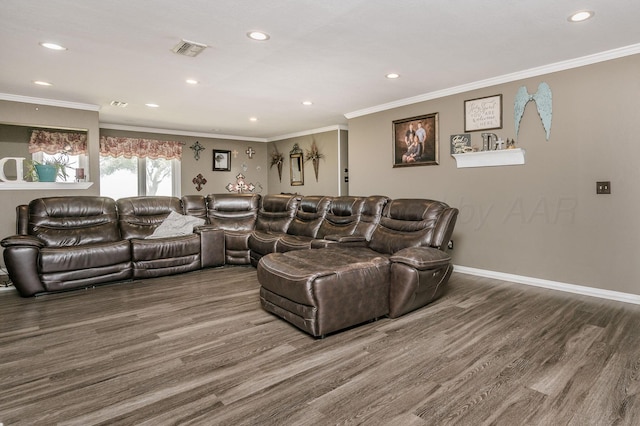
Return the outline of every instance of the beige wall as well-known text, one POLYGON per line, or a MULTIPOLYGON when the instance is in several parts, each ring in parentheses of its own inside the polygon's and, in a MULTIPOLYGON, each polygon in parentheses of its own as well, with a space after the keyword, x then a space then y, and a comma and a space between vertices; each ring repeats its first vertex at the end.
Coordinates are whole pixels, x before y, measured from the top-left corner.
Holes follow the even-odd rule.
MULTIPOLYGON (((15 157, 29 159, 30 155, 28 148, 28 144, 31 134, 31 128, 26 126, 13 126, 0 123, 0 159, 8 157, 15 157)), ((11 180, 15 180, 17 176, 16 162, 11 161, 6 163, 3 171, 6 177, 11 180)))
POLYGON ((269 177, 269 193, 296 193, 304 195, 338 195, 340 189, 338 172, 339 150, 339 137, 341 130, 336 130, 285 139, 269 143, 268 157, 266 161, 269 177), (304 186, 290 186, 290 164, 289 153, 296 142, 305 155, 310 148, 313 141, 315 141, 319 151, 324 157, 319 163, 318 181, 316 178, 312 161, 304 161, 304 186), (284 162, 281 182, 278 176, 277 166, 269 167, 270 156, 274 149, 274 145, 284 155, 284 162))
POLYGON ((263 142, 252 142, 166 134, 107 129, 100 129, 100 133, 105 136, 145 138, 161 140, 178 141, 184 143, 181 165, 181 195, 204 195, 218 193, 228 193, 226 186, 230 183, 237 183, 237 174, 242 173, 247 184, 252 183, 257 187, 253 192, 266 194, 268 189, 267 182, 267 169, 266 165, 267 144, 263 142), (213 171, 213 149, 221 150, 238 151, 231 155, 231 171, 213 171), (198 191, 192 181, 200 173, 208 182, 198 191), (194 152, 190 147, 194 145, 197 140, 205 149, 201 151, 199 160, 194 159, 194 152), (246 151, 250 146, 255 152, 252 159, 248 158, 246 151))
MULTIPOLYGON (((461 210, 453 238, 455 245, 453 256, 455 264, 470 267, 636 294, 640 294, 640 274, 636 266, 640 253, 640 198, 633 186, 640 182, 640 95, 640 54, 628 57, 425 102, 351 119, 349 123, 350 192, 354 194, 384 194, 394 197, 425 197, 442 200, 461 210), (499 94, 503 94, 504 128, 493 131, 504 139, 514 137, 513 103, 517 89, 524 84, 532 94, 543 80, 549 84, 553 92, 553 120, 550 140, 546 142, 543 128, 533 103, 528 105, 521 122, 518 146, 526 150, 526 165, 459 169, 449 153, 449 135, 463 132, 463 102, 468 99, 499 94), (440 165, 392 169, 392 120, 439 112, 440 165), (611 180, 612 195, 595 195, 596 181, 611 180)), ((472 144, 481 145, 480 132, 472 132, 472 144)))
MULTIPOLYGON (((91 181, 97 175, 98 165, 98 143, 99 139, 98 112, 74 109, 7 101, 0 101, 0 123, 29 126, 59 127, 77 129, 84 129, 88 131, 88 146, 90 155, 89 172, 91 181)), ((15 209, 17 205, 28 203, 31 199, 43 196, 72 195, 95 195, 99 193, 99 184, 95 183, 92 187, 86 190, 52 190, 44 191, 29 190, 25 191, 7 190, 0 190, 0 235, 5 236, 15 234, 15 209)))

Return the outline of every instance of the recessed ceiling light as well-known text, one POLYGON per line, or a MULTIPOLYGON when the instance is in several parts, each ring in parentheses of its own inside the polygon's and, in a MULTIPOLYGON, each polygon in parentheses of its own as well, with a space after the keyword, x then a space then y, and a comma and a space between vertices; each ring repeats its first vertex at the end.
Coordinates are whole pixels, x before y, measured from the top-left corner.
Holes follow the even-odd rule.
POLYGON ((147 107, 154 108, 158 108, 159 106, 158 104, 152 103, 147 103, 145 104, 147 107))
POLYGON ((386 78, 389 79, 395 79, 399 78, 400 75, 396 73, 390 73, 386 75, 386 78))
POLYGON ((314 104, 310 101, 303 101, 302 104, 306 106, 310 106, 314 104))
POLYGON ((253 122, 254 122, 258 121, 257 117, 250 117, 249 120, 253 122))
POLYGON ((187 78, 186 83, 192 85, 197 85, 199 82, 197 80, 193 79, 188 79, 187 78))
POLYGON ((260 31, 251 31, 247 33, 247 37, 248 37, 253 40, 260 41, 265 41, 269 39, 270 37, 268 34, 260 31))
POLYGON ((67 50, 65 47, 55 43, 47 42, 43 42, 39 43, 41 46, 52 50, 56 50, 60 51, 67 50))
POLYGON ((37 80, 32 82, 34 83, 34 84, 42 86, 52 86, 52 83, 51 83, 44 81, 37 80))
POLYGON ((595 15, 595 12, 587 10, 583 11, 580 11, 573 14, 569 16, 568 21, 571 22, 581 22, 587 20, 591 18, 595 15))

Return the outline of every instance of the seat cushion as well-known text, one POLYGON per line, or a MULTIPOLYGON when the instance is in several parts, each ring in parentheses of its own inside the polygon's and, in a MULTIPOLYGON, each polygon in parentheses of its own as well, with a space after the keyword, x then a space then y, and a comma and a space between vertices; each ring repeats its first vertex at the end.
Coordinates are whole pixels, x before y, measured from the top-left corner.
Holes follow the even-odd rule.
POLYGON ((276 251, 276 246, 278 241, 282 236, 287 234, 281 233, 255 230, 251 234, 248 240, 248 244, 251 251, 256 253, 262 256, 276 251))
POLYGON ((131 258, 129 241, 124 240, 115 242, 98 244, 86 244, 81 246, 59 247, 57 248, 47 247, 40 249, 40 272, 45 273, 90 269, 119 264, 128 263, 131 258))
POLYGON ((200 254, 200 236, 197 234, 190 234, 188 235, 168 238, 148 239, 131 239, 132 257, 132 261, 143 261, 161 259, 167 259, 200 254))
POLYGON ((308 236, 288 235, 288 234, 281 237, 278 241, 276 245, 276 252, 285 252, 295 250, 310 249, 313 238, 308 236))

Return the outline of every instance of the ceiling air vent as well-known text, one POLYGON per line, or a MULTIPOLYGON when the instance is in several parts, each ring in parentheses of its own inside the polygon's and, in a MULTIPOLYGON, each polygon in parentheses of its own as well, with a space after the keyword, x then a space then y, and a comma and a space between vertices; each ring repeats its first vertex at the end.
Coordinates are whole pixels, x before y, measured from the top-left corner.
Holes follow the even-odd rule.
POLYGON ((182 39, 177 45, 172 48, 172 51, 177 54, 186 56, 190 57, 194 57, 201 53, 204 49, 208 47, 206 44, 199 43, 191 41, 186 40, 182 39))

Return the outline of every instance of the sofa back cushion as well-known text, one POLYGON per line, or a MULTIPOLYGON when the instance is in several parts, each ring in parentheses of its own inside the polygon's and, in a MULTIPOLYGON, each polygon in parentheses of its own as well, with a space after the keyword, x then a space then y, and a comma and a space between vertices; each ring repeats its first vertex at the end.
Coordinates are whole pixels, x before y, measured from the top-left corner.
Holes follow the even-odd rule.
POLYGON ((207 211, 209 223, 218 229, 238 231, 250 231, 254 229, 259 209, 261 196, 258 194, 240 194, 230 193, 228 194, 212 194, 207 196, 207 211))
POLYGON ((328 235, 353 235, 361 216, 364 204, 364 198, 351 196, 340 196, 332 199, 328 210, 315 238, 323 238, 328 235))
POLYGON ((117 200, 117 206, 119 217, 119 225, 121 234, 124 239, 140 238, 144 238, 152 234, 156 228, 160 225, 169 214, 172 211, 182 214, 181 200, 177 197, 161 196, 142 196, 140 197, 128 197, 117 200))
POLYGON ((283 194, 271 194, 262 197, 255 228, 257 231, 286 233, 287 230, 296 213, 301 197, 297 195, 283 194))
POLYGON ((331 198, 324 196, 304 196, 300 202, 294 218, 287 229, 287 233, 293 235, 315 238, 330 205, 331 198))
POLYGON ((373 233, 380 221, 385 207, 390 200, 387 196, 370 196, 365 198, 364 199, 363 208, 354 235, 363 235, 368 242, 372 237, 373 233))
POLYGON ((207 205, 205 197, 201 195, 186 195, 181 197, 182 208, 182 212, 186 215, 192 216, 203 219, 207 220, 207 205))
POLYGON ((76 196, 72 197, 49 197, 32 200, 28 206, 28 218, 27 233, 41 239, 47 246, 58 247, 65 247, 99 243, 114 242, 121 239, 118 227, 116 204, 114 200, 108 197, 88 196, 76 196))
POLYGON ((392 254, 403 248, 420 246, 440 248, 438 245, 434 245, 434 236, 439 232, 439 228, 441 216, 445 215, 452 209, 444 203, 437 201, 422 199, 397 199, 389 202, 385 207, 379 224, 373 232, 369 247, 376 251, 387 254, 392 254))

